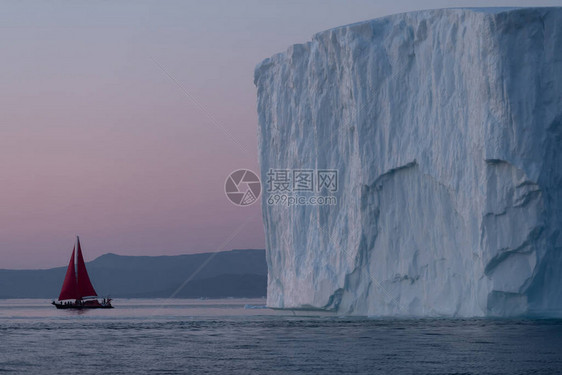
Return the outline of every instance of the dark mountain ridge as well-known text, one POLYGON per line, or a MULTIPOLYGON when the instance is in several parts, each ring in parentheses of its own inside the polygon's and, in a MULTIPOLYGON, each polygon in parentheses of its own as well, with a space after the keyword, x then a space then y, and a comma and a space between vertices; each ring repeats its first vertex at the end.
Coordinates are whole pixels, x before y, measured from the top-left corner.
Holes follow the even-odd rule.
MULTIPOLYGON (((266 295, 267 269, 265 258, 265 250, 249 250, 234 250, 215 253, 206 253, 171 256, 125 256, 108 253, 86 263, 89 274, 98 295, 127 298, 167 298, 171 296, 189 298, 207 297, 212 298, 235 297, 262 297, 266 295)), ((0 298, 56 298, 59 294, 66 270, 67 266, 41 270, 0 270, 0 298)))

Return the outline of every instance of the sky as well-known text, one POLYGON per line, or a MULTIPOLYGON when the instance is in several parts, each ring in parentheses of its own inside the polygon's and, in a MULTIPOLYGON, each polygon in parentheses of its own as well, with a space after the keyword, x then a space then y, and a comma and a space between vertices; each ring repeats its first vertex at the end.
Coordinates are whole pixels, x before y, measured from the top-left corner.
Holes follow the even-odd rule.
POLYGON ((224 195, 224 182, 230 172, 243 167, 258 172, 256 94, 253 78, 254 66, 267 57, 287 49, 291 45, 308 41, 314 33, 333 27, 395 13, 420 9, 472 6, 562 6, 562 1, 356 1, 259 1, 255 0, 163 1, 1 1, 0 5, 0 256, 0 269, 28 269, 60 266, 68 262, 75 237, 79 233, 87 262, 108 252, 124 255, 170 255, 247 248, 265 248, 260 206, 239 207, 230 203, 224 195))

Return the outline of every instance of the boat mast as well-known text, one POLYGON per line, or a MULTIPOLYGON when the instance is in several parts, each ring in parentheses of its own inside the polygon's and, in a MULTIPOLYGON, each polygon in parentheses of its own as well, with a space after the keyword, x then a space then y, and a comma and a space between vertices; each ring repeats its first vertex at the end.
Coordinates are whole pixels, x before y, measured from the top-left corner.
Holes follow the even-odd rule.
POLYGON ((76 244, 77 260, 77 277, 78 293, 80 298, 89 297, 97 297, 97 293, 94 288, 90 280, 85 264, 81 249, 80 241, 78 235, 76 244))

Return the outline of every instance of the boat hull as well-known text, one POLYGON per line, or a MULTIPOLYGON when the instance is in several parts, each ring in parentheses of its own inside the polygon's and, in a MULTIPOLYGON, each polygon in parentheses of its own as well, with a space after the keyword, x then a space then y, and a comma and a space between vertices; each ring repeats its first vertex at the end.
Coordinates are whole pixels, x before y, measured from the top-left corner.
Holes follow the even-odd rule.
POLYGON ((80 304, 73 303, 67 304, 51 302, 58 309, 98 309, 100 308, 105 309, 112 308, 114 307, 110 304, 90 303, 80 304))

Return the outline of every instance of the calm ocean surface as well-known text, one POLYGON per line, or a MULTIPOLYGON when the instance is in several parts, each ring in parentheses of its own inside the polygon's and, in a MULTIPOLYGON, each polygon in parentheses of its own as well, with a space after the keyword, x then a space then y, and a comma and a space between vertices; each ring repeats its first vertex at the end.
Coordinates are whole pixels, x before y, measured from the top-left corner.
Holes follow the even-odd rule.
POLYGON ((264 305, 265 300, 128 300, 116 299, 112 310, 67 311, 54 309, 49 300, 0 300, 0 373, 53 374, 216 374, 355 374, 389 373, 396 374, 546 374, 562 373, 562 320, 453 320, 439 319, 403 320, 346 318, 327 314, 278 311, 248 307, 264 305))

